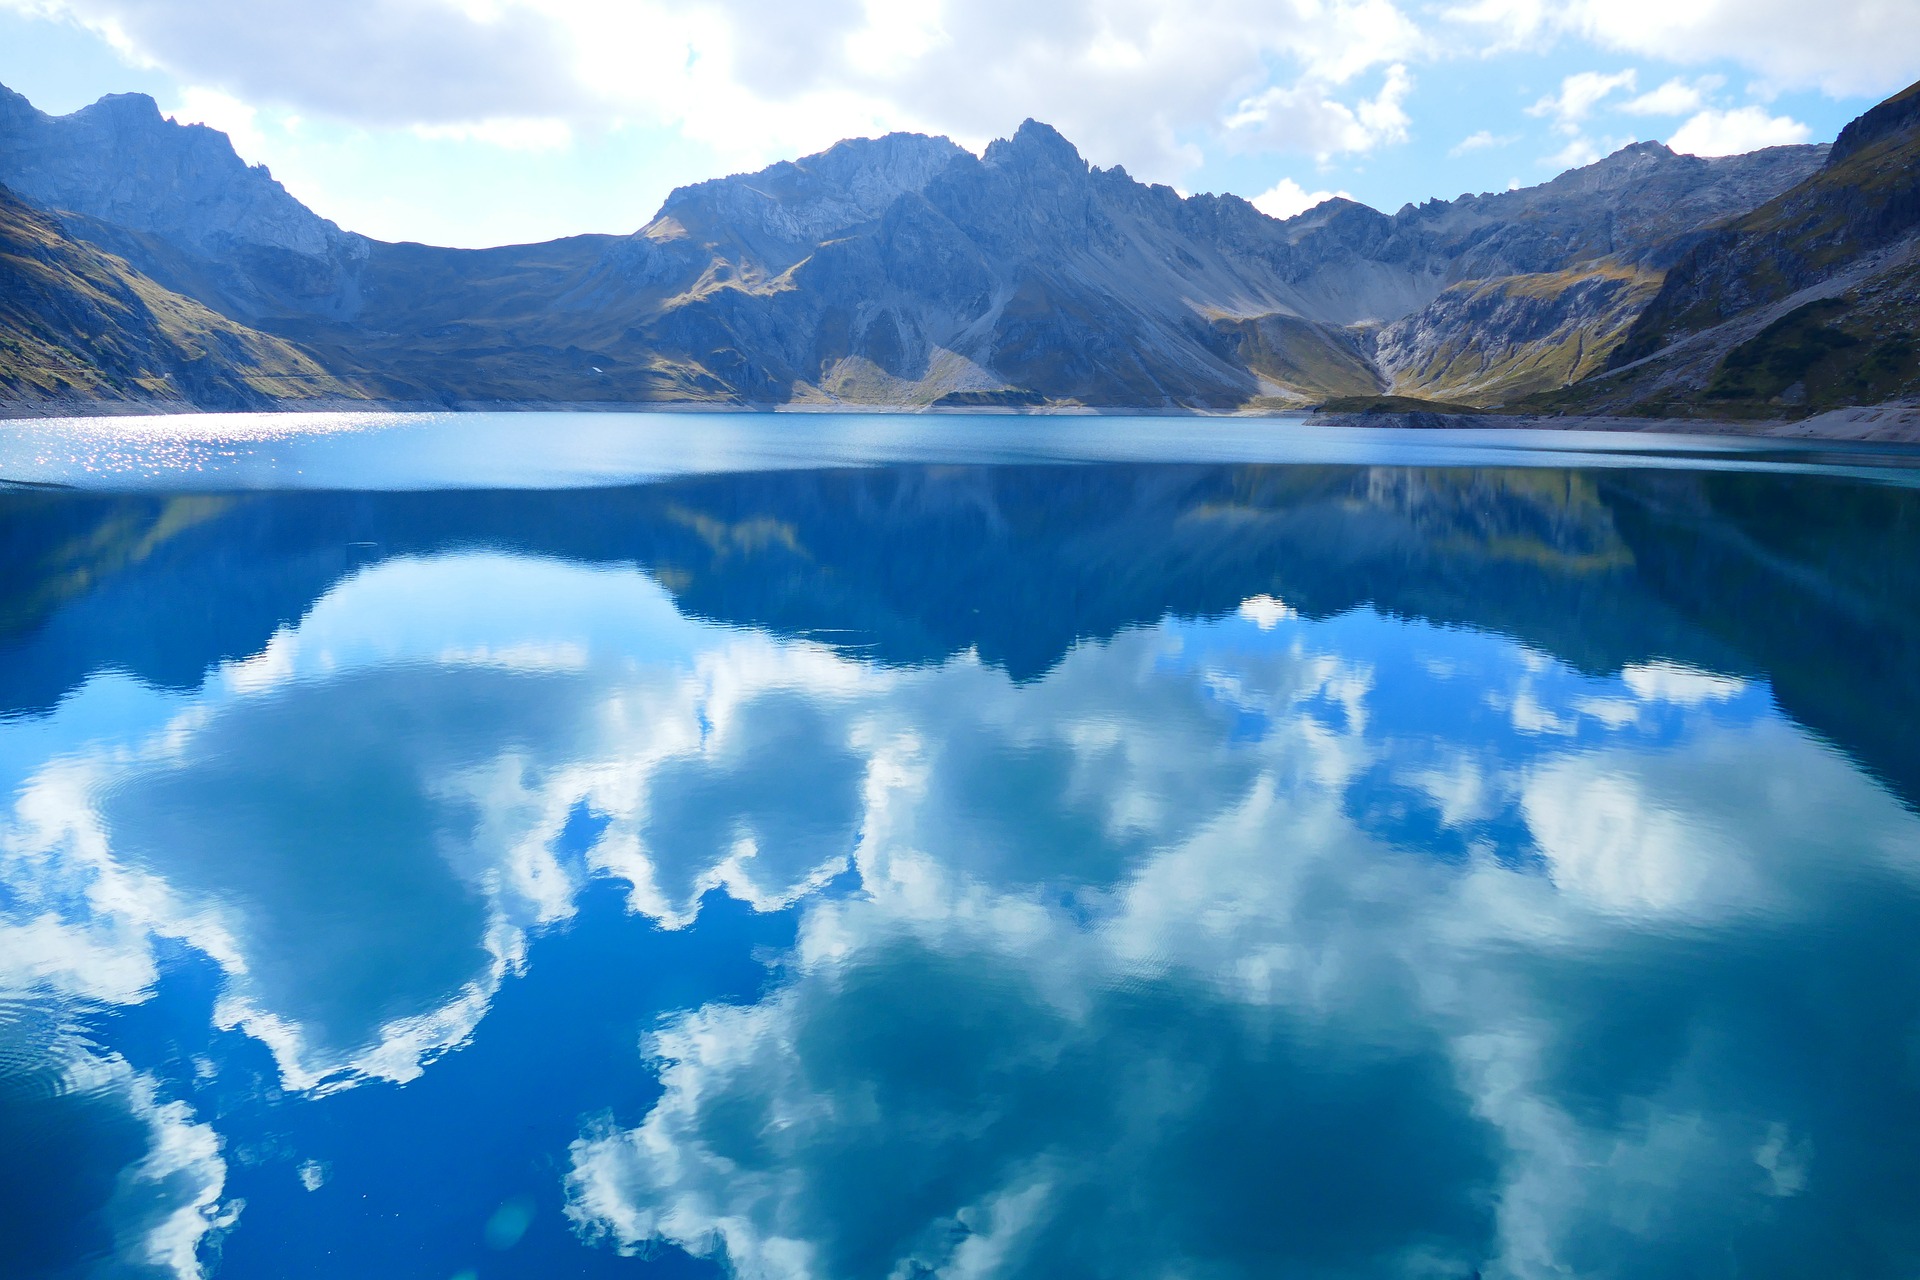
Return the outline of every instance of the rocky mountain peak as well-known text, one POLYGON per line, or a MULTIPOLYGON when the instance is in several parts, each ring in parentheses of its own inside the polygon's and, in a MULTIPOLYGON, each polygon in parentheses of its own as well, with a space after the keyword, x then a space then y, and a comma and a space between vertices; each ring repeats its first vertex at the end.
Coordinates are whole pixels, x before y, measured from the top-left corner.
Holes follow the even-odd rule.
POLYGON ((41 208, 73 213, 160 238, 191 252, 217 258, 237 246, 262 246, 316 257, 343 251, 353 239, 294 199, 264 168, 246 164, 224 133, 201 125, 183 126, 163 116, 155 100, 144 94, 113 94, 69 115, 53 118, 10 91, 0 102, 0 181, 41 208))
POLYGON ((1904 132, 1920 130, 1920 82, 1878 105, 1847 125, 1841 132, 1831 149, 1828 159, 1829 166, 1840 164, 1850 157, 1888 138, 1904 132))
MULTIPOLYGON (((1290 227, 1302 228, 1325 225, 1345 218, 1358 217, 1378 219, 1384 216, 1371 207, 1344 196, 1333 196, 1284 221, 1290 227)), ((1445 204, 1439 201, 1429 201, 1430 204, 1445 204)))
POLYGON ((159 128, 167 123, 155 99, 145 93, 122 93, 106 95, 73 114, 77 118, 93 120, 112 120, 126 127, 142 127, 159 128))
POLYGON ((995 140, 987 149, 984 158, 989 166, 1020 168, 1047 168, 1082 174, 1089 171, 1088 163, 1073 144, 1051 126, 1030 118, 1023 122, 1011 139, 995 140))
POLYGON ((1657 140, 1644 140, 1630 143, 1598 162, 1599 165, 1617 164, 1639 158, 1644 158, 1656 161, 1674 158, 1677 154, 1668 145, 1657 140))
POLYGON ((0 84, 0 137, 29 126, 31 122, 43 118, 43 114, 24 96, 0 84))
POLYGON ((1679 155, 1659 141, 1643 141, 1630 144, 1595 162, 1559 175, 1541 189, 1550 192, 1588 192, 1624 189, 1643 182, 1650 176, 1677 167, 1702 165, 1697 157, 1679 155))
POLYGON ((896 132, 879 138, 844 140, 825 151, 748 174, 735 175, 675 189, 666 199, 650 228, 671 221, 697 239, 711 239, 724 233, 772 240, 784 245, 808 245, 874 219, 901 196, 922 191, 934 177, 968 153, 947 138, 896 132))
POLYGON ((822 152, 797 162, 799 166, 827 180, 851 188, 863 186, 883 187, 897 195, 922 190, 931 179, 954 160, 968 153, 946 137, 895 131, 879 138, 845 140, 822 152))

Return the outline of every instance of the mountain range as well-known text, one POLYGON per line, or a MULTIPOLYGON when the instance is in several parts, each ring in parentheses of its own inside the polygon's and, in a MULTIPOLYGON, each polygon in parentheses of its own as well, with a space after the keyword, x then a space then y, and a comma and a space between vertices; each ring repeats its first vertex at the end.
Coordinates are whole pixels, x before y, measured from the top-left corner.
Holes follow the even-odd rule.
POLYGON ((30 412, 66 407, 298 407, 325 403, 977 407, 1257 411, 1383 403, 1382 397, 1536 411, 1782 415, 1920 391, 1914 335, 1920 214, 1920 85, 1856 120, 1836 142, 1705 160, 1643 142, 1533 188, 1410 205, 1391 215, 1339 198, 1283 221, 1234 196, 1188 195, 1089 164, 1059 132, 1033 120, 976 156, 946 139, 907 134, 843 142, 818 155, 676 190, 639 231, 477 251, 379 242, 321 219, 211 128, 173 123, 144 95, 115 95, 59 118, 0 88, 0 400, 30 412))

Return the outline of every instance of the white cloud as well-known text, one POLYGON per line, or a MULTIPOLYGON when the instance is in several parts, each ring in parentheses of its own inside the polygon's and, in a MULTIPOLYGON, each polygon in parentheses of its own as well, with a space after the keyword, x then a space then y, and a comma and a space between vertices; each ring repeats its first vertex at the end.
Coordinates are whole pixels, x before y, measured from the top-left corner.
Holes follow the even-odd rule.
POLYGON ((569 73, 571 34, 524 5, 463 6, 448 0, 346 0, 325 6, 232 0, 9 0, 9 7, 65 16, 101 34, 125 55, 142 64, 165 69, 185 81, 260 106, 278 103, 364 124, 440 123, 485 118, 502 112, 540 114, 578 104, 581 96, 569 73))
POLYGON ((1621 672, 1622 682, 1640 699, 1692 706, 1710 702, 1726 701, 1742 694, 1748 687, 1746 682, 1737 678, 1699 670, 1685 665, 1668 661, 1653 661, 1646 663, 1626 665, 1621 672))
POLYGON ((1590 165, 1628 141, 1617 139, 1597 140, 1585 133, 1585 126, 1596 110, 1620 93, 1633 91, 1637 87, 1638 72, 1630 68, 1615 73, 1581 72, 1565 77, 1558 92, 1541 98, 1526 110, 1528 115, 1549 120, 1555 133, 1566 139, 1560 150, 1541 159, 1546 167, 1563 171, 1590 165))
POLYGON ((1364 153, 1383 145, 1406 141, 1411 121, 1403 105, 1414 83, 1404 64, 1389 66, 1378 94, 1350 106, 1331 97, 1326 86, 1308 80, 1288 87, 1274 87, 1245 100, 1226 121, 1229 137, 1241 145, 1309 153, 1323 158, 1348 153, 1364 153))
POLYGON ((1583 135, 1572 138, 1561 150, 1543 158, 1541 163, 1550 168, 1562 171, 1584 167, 1599 161, 1603 154, 1597 143, 1583 135))
POLYGON ((266 138, 258 124, 259 112, 257 108, 218 90, 191 87, 183 91, 171 114, 182 124, 203 124, 227 134, 238 154, 252 162, 258 162, 266 147, 266 138))
POLYGON ((1589 117, 1598 105, 1618 92, 1632 90, 1637 82, 1637 72, 1631 68, 1616 73, 1582 72, 1566 77, 1558 93, 1544 97, 1527 109, 1528 115, 1551 118, 1562 131, 1571 132, 1589 117))
POLYGON ((6 1061, 0 1068, 0 1110, 11 1134, 57 1137, 63 1154, 50 1160, 40 1141, 15 1141, 0 1148, 0 1180, 12 1188, 38 1184, 43 1204, 58 1204, 59 1214, 23 1220, 12 1203, 12 1233, 2 1246, 12 1261, 34 1257, 36 1273, 201 1280, 200 1249, 236 1223, 242 1202, 222 1200, 227 1170, 218 1135, 182 1101, 166 1099, 160 1081, 92 1043, 63 1001, 86 1002, 100 994, 97 984, 67 985, 66 975, 35 961, 32 952, 51 943, 55 951, 69 949, 44 929, 37 937, 10 936, 3 942, 11 961, 0 974, 0 1006, 8 1010, 4 1034, 6 1061), (19 967, 41 969, 40 980, 16 986, 19 967))
POLYGON ((1807 125, 1786 116, 1772 116, 1761 106, 1747 106, 1730 110, 1706 109, 1687 120, 1669 139, 1668 144, 1676 152, 1705 156, 1719 156, 1745 153, 1767 147, 1805 143, 1812 137, 1807 125))
MULTIPOLYGON (((255 657, 218 667, 189 699, 105 677, 81 688, 53 723, 90 724, 98 702, 117 706, 122 735, 67 752, 20 780, 0 828, 7 910, 0 918, 0 982, 22 989, 55 981, 68 993, 121 1004, 145 1000, 155 976, 154 938, 181 938, 225 972, 214 1018, 268 1045, 287 1089, 329 1091, 372 1079, 408 1081, 470 1037, 541 927, 569 918, 586 874, 625 881, 631 908, 671 928, 692 923, 703 895, 716 888, 763 911, 784 908, 846 869, 852 848, 891 832, 953 869, 987 866, 1006 876, 1104 881, 1147 849, 1186 835, 1249 778, 1249 766, 1190 747, 1225 733, 1227 711, 1196 677, 1168 685, 1163 637, 1150 631, 1078 651, 1045 680, 1023 687, 969 656, 904 678, 808 646, 690 624, 642 574, 475 553, 426 560, 394 559, 342 581, 255 657), (1073 782, 1075 793, 1049 821, 996 820, 996 803, 972 790, 1015 768, 1073 782), (562 863, 555 843, 582 803, 607 821, 584 863, 562 863), (378 801, 306 810, 285 796, 356 793, 374 785, 378 801), (237 847, 258 851, 238 878, 208 851, 237 847), (626 663, 636 627, 651 660, 626 663), (535 620, 511 603, 537 595, 545 604, 535 620), (951 780, 928 794, 914 781, 932 771, 951 780), (318 759, 304 745, 317 732, 330 744, 318 759), (1140 703, 1131 716, 1111 713, 1114 698, 1140 703)), ((1286 663, 1279 683, 1245 683, 1235 697, 1362 696, 1337 665, 1286 663)))
POLYGON ((413 126, 413 132, 422 139, 480 143, 516 151, 545 151, 565 148, 573 142, 573 130, 566 120, 521 118, 517 119, 495 119, 461 123, 413 126))
POLYGON ((1686 115, 1700 110, 1706 105, 1709 95, 1724 86, 1724 77, 1706 76, 1690 82, 1682 78, 1669 79, 1657 88, 1620 105, 1619 109, 1628 114, 1670 116, 1686 115))
MULTIPOLYGON (((1285 178, 1271 188, 1252 199, 1251 203, 1270 216, 1284 220, 1305 212, 1330 199, 1351 197, 1348 192, 1324 190, 1309 192, 1293 179, 1285 178)), ((1244 614, 1256 602, 1250 601, 1241 607, 1244 614)), ((1272 621, 1264 621, 1262 626, 1272 626, 1272 621)))
MULTIPOLYGON (((1342 795, 1353 774, 1326 786, 1303 760, 1328 747, 1295 695, 1275 723, 1255 786, 1216 793, 1212 820, 1154 848, 1090 908, 1031 893, 1027 878, 914 853, 929 825, 874 824, 861 860, 866 895, 808 906, 798 947, 770 994, 752 1006, 713 1005, 667 1021, 648 1045, 665 1093, 638 1127, 593 1126, 574 1146, 569 1211, 583 1231, 633 1251, 664 1241, 726 1261, 745 1280, 802 1280, 836 1274, 1053 1274, 1067 1258, 1096 1272, 1284 1274, 1298 1249, 1340 1273, 1397 1273, 1373 1252, 1417 1236, 1429 1270, 1536 1276, 1581 1274, 1626 1253, 1644 1273, 1679 1273, 1724 1244, 1730 1222, 1775 1241, 1776 1203, 1811 1186, 1807 1167, 1841 1178, 1880 1159, 1881 1136, 1834 1122, 1829 1088, 1860 1062, 1907 1063, 1906 1024, 1869 1015, 1873 1046, 1787 1055, 1808 1087, 1780 1087, 1772 1022, 1752 1018, 1752 990, 1778 975, 1711 927, 1740 912, 1766 911, 1768 937, 1804 927, 1819 946, 1784 948, 1786 1018, 1828 1007, 1838 991, 1880 1006, 1889 982, 1827 982, 1804 970, 1810 953, 1839 973, 1874 973, 1905 922, 1836 944, 1828 911, 1860 894, 1859 874, 1904 884, 1895 851, 1913 841, 1914 818, 1852 767, 1779 720, 1702 736, 1683 753, 1565 751, 1537 769, 1443 764, 1420 783, 1463 824, 1498 806, 1516 785, 1548 875, 1477 861, 1455 870, 1394 848, 1358 828, 1342 795), (1417 1218, 1461 1191, 1490 1212, 1417 1218), (1612 1018, 1621 1007, 1661 1010, 1661 1033, 1612 1018), (1314 1179, 1311 1217, 1286 1193, 1291 1178, 1314 1179), (1391 1095, 1394 1125, 1349 1124, 1391 1095), (1204 1186, 1172 1152, 1208 1154, 1204 1186), (1223 1224, 1248 1227, 1239 1252, 1220 1250, 1223 1224), (1290 1047, 1304 1044, 1319 1069, 1299 1070, 1290 1047), (1388 1065, 1394 1085, 1376 1094, 1373 1073, 1388 1065), (1833 858, 1833 832, 1860 861, 1833 858)), ((901 790, 908 807, 942 785, 937 767, 901 790)))
POLYGON ((1799 0, 1582 0, 1573 7, 1585 32, 1602 43, 1651 56, 1686 62, 1731 58, 1785 83, 1818 87, 1835 94, 1889 92, 1911 81, 1920 62, 1920 27, 1910 6, 1897 0, 1832 0, 1812 6, 1799 0))
MULTIPOLYGON (((237 1223, 243 1203, 221 1201, 226 1171, 219 1137, 210 1126, 197 1120, 183 1101, 161 1102, 157 1084, 151 1077, 125 1072, 125 1086, 131 1113, 146 1124, 151 1138, 148 1153, 122 1173, 116 1197, 120 1204, 122 1250, 127 1262, 156 1269, 179 1280, 198 1280, 206 1274, 198 1254, 204 1242, 231 1229, 237 1223)), ((116 1058, 108 1060, 124 1070, 125 1064, 116 1058)))
MULTIPOLYGON (((1281 622, 1300 618, 1298 611, 1277 597, 1264 593, 1253 596, 1242 602, 1237 611, 1238 616, 1254 623, 1263 631, 1270 631, 1281 622)), ((1276 190, 1290 186, 1293 192, 1301 191, 1297 184, 1283 182, 1276 190)), ((1315 197, 1308 197, 1314 205, 1328 198, 1324 193, 1315 197)), ((1301 207, 1313 207, 1309 204, 1301 207)))
POLYGON ((1920 25, 1905 0, 1835 0, 1815 5, 1799 0, 1482 0, 1450 9, 1448 17, 1501 47, 1540 47, 1563 35, 1584 38, 1612 50, 1673 62, 1696 63, 1730 59, 1786 86, 1819 88, 1834 95, 1880 95, 1906 86, 1920 67, 1920 25))
POLYGON ((1266 109, 1290 129, 1248 141, 1318 151, 1358 150, 1404 134, 1402 72, 1382 96, 1358 103, 1338 94, 1366 72, 1406 62, 1426 48, 1426 36, 1392 0, 1195 0, 1176 11, 1154 2, 1117 6, 1085 0, 1038 6, 1013 0, 881 4, 847 0, 801 6, 758 0, 505 0, 478 6, 443 0, 353 0, 317 7, 290 0, 0 0, 0 4, 69 17, 105 35, 130 57, 254 107, 273 105, 368 125, 474 128, 482 138, 548 141, 554 133, 507 133, 511 121, 564 121, 576 129, 633 120, 663 125, 741 165, 825 147, 838 139, 902 128, 945 133, 976 149, 1029 115, 1053 123, 1101 163, 1119 161, 1156 180, 1178 179, 1201 158, 1188 136, 1217 133, 1225 104, 1258 101, 1270 89, 1283 95, 1266 109))
POLYGON ((1600 759, 1575 758, 1556 762, 1529 780, 1522 800, 1529 825, 1550 865, 1556 885, 1602 910, 1634 914, 1675 914, 1695 918, 1753 897, 1757 892, 1743 863, 1743 851, 1719 825, 1700 821, 1695 812, 1659 802, 1638 758, 1600 759))
POLYGON ((1449 156, 1456 158, 1476 151, 1500 148, 1508 146, 1519 140, 1517 135, 1505 135, 1497 136, 1489 130, 1481 130, 1467 137, 1450 149, 1449 156))

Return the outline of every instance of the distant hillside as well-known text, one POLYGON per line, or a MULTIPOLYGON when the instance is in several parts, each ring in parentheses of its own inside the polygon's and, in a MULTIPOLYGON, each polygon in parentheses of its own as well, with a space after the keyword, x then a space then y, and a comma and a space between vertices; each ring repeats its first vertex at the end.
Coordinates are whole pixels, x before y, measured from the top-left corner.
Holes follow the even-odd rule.
POLYGON ((944 139, 902 134, 842 143, 818 155, 677 190, 637 233, 474 251, 374 242, 317 217, 213 130, 168 122, 149 98, 124 94, 57 118, 0 89, 0 178, 81 239, 240 327, 282 338, 345 384, 386 399, 441 403, 664 403, 1258 409, 1391 394, 1488 406, 1563 388, 1606 366, 1672 268, 1702 241, 1820 171, 1826 148, 1790 147, 1708 161, 1645 142, 1535 188, 1408 206, 1392 216, 1340 199, 1281 222, 1234 196, 1186 196, 1087 163, 1059 133, 1033 120, 977 157, 944 139))
POLYGON ((285 340, 248 329, 156 284, 123 262, 65 234, 58 224, 0 188, 0 405, 114 401, 174 407, 265 408, 292 401, 356 396, 356 390, 285 340))
POLYGON ((1545 401, 1567 407, 1656 414, 1689 413, 1733 417, 1776 416, 1920 395, 1920 139, 1920 84, 1871 110, 1844 130, 1821 170, 1751 213, 1707 234, 1675 265, 1610 361, 1607 372, 1545 401))

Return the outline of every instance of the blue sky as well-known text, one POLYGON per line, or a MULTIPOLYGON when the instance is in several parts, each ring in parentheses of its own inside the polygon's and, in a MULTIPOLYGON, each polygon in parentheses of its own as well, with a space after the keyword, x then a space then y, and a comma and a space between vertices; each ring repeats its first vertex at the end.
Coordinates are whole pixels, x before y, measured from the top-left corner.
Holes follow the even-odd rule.
POLYGON ((476 246, 642 226, 672 186, 816 151, 840 138, 903 129, 944 133, 977 150, 1030 115, 1058 126, 1091 160, 1190 191, 1234 191, 1283 216, 1335 191, 1390 211, 1407 202, 1535 183, 1633 140, 1655 138, 1703 155, 1826 138, 1876 100, 1920 78, 1920 26, 1908 0, 1256 0, 815 0, 330 0, 0 0, 0 80, 52 113, 71 111, 108 92, 146 91, 173 117, 226 129, 245 158, 268 165, 297 196, 346 227, 379 237, 476 246))

